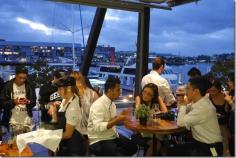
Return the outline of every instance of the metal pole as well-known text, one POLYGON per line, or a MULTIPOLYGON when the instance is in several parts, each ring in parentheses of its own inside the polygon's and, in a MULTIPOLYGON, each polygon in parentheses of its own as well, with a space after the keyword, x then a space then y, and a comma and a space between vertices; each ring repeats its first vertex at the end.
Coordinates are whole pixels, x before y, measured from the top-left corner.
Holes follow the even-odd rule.
POLYGON ((83 21, 82 16, 81 7, 79 3, 80 16, 81 28, 82 33, 83 45, 84 49, 85 47, 84 35, 83 26, 83 21))
POLYGON ((81 71, 83 75, 87 76, 92 60, 95 50, 99 36, 105 16, 107 8, 97 8, 96 13, 94 17, 93 23, 91 28, 89 36, 86 47, 84 55, 84 58, 81 64, 80 71, 81 71))
POLYGON ((75 35, 74 24, 74 6, 72 3, 72 48, 73 62, 73 70, 75 70, 75 57, 76 59, 75 54, 75 50, 74 46, 75 40, 74 33, 75 35))
POLYGON ((136 63, 136 67, 135 86, 135 96, 137 96, 141 91, 141 85, 142 77, 148 73, 148 65, 149 47, 149 36, 150 18, 150 8, 146 7, 145 7, 143 11, 139 13, 138 30, 137 50, 136 63))

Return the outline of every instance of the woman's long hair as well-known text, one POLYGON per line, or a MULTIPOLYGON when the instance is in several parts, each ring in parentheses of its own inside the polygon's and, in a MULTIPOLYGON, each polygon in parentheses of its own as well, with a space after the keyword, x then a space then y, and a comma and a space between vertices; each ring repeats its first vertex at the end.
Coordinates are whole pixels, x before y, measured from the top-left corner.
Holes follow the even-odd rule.
POLYGON ((84 88, 86 89, 87 88, 87 84, 86 83, 85 78, 81 72, 76 71, 72 71, 70 74, 70 76, 75 78, 76 82, 79 81, 83 87, 84 88))
MULTIPOLYGON (((235 86, 235 74, 236 73, 232 72, 230 74, 229 72, 228 79, 229 81, 233 82, 234 87, 233 85, 234 88, 235 86)), ((233 96, 234 98, 235 94, 235 88, 231 89, 230 90, 229 95, 233 96)))
POLYGON ((159 104, 159 102, 158 98, 159 94, 157 85, 156 85, 152 83, 149 83, 145 85, 141 92, 139 96, 140 96, 141 100, 141 104, 144 104, 142 103, 146 104, 144 100, 143 99, 142 94, 145 88, 148 88, 152 89, 153 93, 153 96, 151 102, 151 107, 149 108, 152 108, 155 104, 159 104))

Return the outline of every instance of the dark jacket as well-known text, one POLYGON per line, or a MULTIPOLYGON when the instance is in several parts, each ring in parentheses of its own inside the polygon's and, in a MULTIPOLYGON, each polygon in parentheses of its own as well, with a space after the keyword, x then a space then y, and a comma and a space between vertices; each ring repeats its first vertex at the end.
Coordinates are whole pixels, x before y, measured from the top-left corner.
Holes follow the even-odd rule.
POLYGON ((39 101, 39 104, 44 104, 42 105, 49 103, 50 101, 50 95, 57 91, 57 87, 55 86, 50 82, 49 82, 45 84, 40 88, 39 93, 39 95, 40 97, 38 101, 39 101))
MULTIPOLYGON (((11 116, 11 110, 14 108, 15 104, 13 100, 13 87, 14 79, 12 79, 4 84, 2 91, 1 89, 0 98, 0 102, 4 111, 3 110, 2 124, 8 128, 9 127, 9 123, 11 116)), ((25 85, 26 91, 26 98, 30 100, 30 104, 27 105, 27 112, 30 117, 32 117, 32 109, 36 104, 36 99, 35 88, 26 81, 25 85)))
MULTIPOLYGON (((4 80, 0 77, 0 94, 3 88, 4 85, 4 80)), ((2 103, 0 102, 0 127, 2 123, 1 121, 1 116, 2 116, 2 103)), ((1 130, 0 130, 1 133, 1 130)), ((1 140, 1 138, 0 139, 1 140)), ((1 134, 0 135, 1 135, 1 134)), ((1 137, 1 136, 0 136, 1 137)))
POLYGON ((39 100, 38 100, 40 105, 41 115, 41 120, 42 122, 46 122, 46 123, 50 122, 52 118, 48 113, 48 107, 46 107, 46 103, 47 105, 50 101, 50 95, 57 91, 57 87, 55 86, 50 82, 49 82, 45 84, 40 88, 39 93, 39 100))

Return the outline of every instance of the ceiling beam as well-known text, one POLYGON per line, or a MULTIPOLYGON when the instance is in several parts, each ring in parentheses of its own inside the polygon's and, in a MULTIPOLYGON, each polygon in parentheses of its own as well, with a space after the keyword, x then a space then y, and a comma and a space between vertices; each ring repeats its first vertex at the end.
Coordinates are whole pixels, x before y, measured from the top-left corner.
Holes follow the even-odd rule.
POLYGON ((49 0, 52 1, 70 3, 78 3, 82 5, 92 6, 102 8, 107 8, 124 10, 137 12, 141 12, 145 10, 144 9, 145 7, 161 9, 167 10, 171 10, 171 7, 157 4, 153 3, 147 3, 135 0, 49 0))

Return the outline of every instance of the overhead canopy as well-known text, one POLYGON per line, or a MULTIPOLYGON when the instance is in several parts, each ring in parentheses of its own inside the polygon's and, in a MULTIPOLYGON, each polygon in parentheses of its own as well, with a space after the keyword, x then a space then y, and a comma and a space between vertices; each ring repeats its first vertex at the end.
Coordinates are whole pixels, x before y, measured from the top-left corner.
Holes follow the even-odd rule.
POLYGON ((138 12, 143 11, 145 7, 152 8, 156 8, 160 9, 171 10, 171 7, 168 6, 167 3, 164 2, 167 0, 50 0, 53 1, 71 3, 78 3, 82 5, 92 6, 96 7, 105 8, 119 9, 124 10, 128 10, 138 12))
POLYGON ((70 3, 75 3, 83 5, 92 6, 97 7, 92 26, 90 32, 86 47, 84 54, 84 58, 82 63, 80 69, 83 75, 88 76, 89 68, 92 62, 93 57, 104 20, 107 8, 125 10, 138 12, 139 17, 138 18, 138 30, 137 43, 136 70, 135 85, 135 96, 137 96, 142 89, 140 84, 143 76, 148 73, 148 66, 149 44, 149 38, 150 16, 150 9, 153 8, 171 10, 171 7, 188 3, 199 0, 49 0, 52 1, 70 3))

